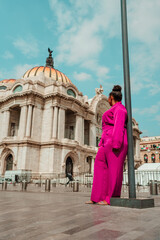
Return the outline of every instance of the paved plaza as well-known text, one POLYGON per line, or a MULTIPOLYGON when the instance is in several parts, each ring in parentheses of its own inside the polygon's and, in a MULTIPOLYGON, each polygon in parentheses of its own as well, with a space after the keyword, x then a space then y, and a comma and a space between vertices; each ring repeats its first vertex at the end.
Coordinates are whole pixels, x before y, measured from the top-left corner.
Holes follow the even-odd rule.
POLYGON ((160 196, 155 196, 155 207, 147 209, 134 209, 106 206, 88 205, 84 204, 90 197, 90 192, 52 192, 48 193, 42 192, 30 192, 8 191, 0 191, 0 240, 29 240, 80 240, 78 239, 91 240, 93 239, 98 240, 110 239, 123 240, 130 240, 134 239, 139 240, 156 240, 160 239, 160 196))

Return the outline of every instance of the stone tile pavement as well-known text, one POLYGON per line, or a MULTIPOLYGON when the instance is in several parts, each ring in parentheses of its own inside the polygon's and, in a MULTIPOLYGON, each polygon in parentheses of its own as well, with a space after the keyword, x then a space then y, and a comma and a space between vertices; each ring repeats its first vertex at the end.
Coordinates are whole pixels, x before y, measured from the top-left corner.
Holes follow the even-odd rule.
POLYGON ((78 240, 82 239, 87 240, 108 240, 112 239, 121 240, 156 240, 160 239, 160 195, 155 197, 155 208, 143 209, 133 209, 107 206, 87 205, 83 204, 90 198, 90 192, 80 192, 72 193, 74 192, 54 193, 32 192, 0 191, 0 240, 78 240))

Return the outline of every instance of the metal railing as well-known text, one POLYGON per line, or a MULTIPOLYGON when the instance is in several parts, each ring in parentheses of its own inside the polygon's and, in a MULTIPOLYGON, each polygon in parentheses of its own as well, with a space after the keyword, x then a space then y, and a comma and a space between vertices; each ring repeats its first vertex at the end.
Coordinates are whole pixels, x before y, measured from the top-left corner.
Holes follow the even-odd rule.
MULTIPOLYGON (((141 171, 135 170, 135 183, 138 185, 145 186, 149 185, 150 181, 152 181, 153 180, 158 182, 159 184, 160 182, 160 171, 154 170, 156 171, 141 171)), ((128 171, 125 171, 123 174, 123 184, 128 184, 128 171)))

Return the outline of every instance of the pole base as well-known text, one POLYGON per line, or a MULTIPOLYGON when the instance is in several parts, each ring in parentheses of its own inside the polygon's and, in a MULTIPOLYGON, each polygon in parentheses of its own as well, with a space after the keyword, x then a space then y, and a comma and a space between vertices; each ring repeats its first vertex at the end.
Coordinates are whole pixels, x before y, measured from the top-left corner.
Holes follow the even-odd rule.
POLYGON ((144 199, 128 198, 113 198, 115 197, 111 198, 110 203, 111 206, 117 206, 122 207, 135 208, 139 209, 148 208, 154 207, 154 199, 152 198, 148 199, 144 199))

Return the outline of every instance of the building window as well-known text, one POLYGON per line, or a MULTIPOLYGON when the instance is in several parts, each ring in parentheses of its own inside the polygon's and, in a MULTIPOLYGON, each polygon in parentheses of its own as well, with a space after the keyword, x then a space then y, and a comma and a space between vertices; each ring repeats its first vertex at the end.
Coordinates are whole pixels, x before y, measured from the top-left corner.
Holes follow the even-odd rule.
POLYGON ((75 98, 76 98, 76 94, 75 93, 72 89, 68 89, 67 92, 67 94, 74 97, 75 98))
POLYGON ((11 123, 11 129, 10 134, 11 136, 15 136, 16 132, 16 123, 11 123))
POLYGON ((69 174, 73 175, 73 163, 71 158, 69 156, 66 161, 66 168, 65 173, 66 171, 66 178, 68 173, 69 174))
POLYGON ((88 164, 88 173, 91 174, 91 170, 92 158, 88 156, 86 160, 86 161, 88 164))
POLYGON ((84 120, 84 144, 89 145, 89 130, 90 122, 88 120, 84 120))
POLYGON ((155 154, 152 154, 151 157, 152 163, 155 163, 155 154))
POLYGON ((0 90, 4 90, 8 87, 5 86, 0 86, 0 90))
POLYGON ((18 107, 11 108, 10 111, 10 118, 9 131, 8 136, 15 137, 13 136, 18 136, 18 131, 19 127, 20 117, 21 108, 17 106, 18 107))
POLYGON ((74 139, 74 126, 69 126, 69 139, 75 140, 74 139))
POLYGON ((148 161, 148 155, 146 153, 144 156, 144 162, 147 163, 148 161))
POLYGON ((8 170, 12 170, 13 168, 13 157, 10 153, 6 159, 6 172, 8 170))
POLYGON ((68 110, 65 111, 65 138, 66 138, 74 140, 75 138, 75 133, 76 121, 76 117, 74 112, 68 109, 68 110))
POLYGON ((14 93, 19 92, 23 91, 21 90, 23 89, 21 85, 19 85, 15 87, 13 91, 14 93))

